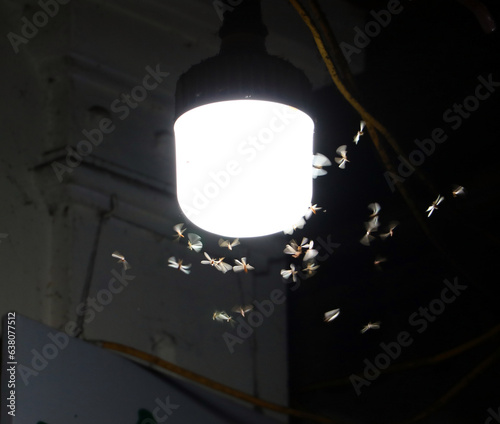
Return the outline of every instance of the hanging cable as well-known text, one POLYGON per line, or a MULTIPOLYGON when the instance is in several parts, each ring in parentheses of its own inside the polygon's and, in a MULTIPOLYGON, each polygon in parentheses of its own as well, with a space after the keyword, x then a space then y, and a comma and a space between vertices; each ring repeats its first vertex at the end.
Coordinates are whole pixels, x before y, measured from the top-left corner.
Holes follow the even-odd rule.
POLYGON ((283 406, 257 398, 246 393, 210 379, 143 351, 141 351, 132 347, 113 342, 105 341, 85 340, 106 349, 116 351, 150 363, 189 380, 230 396, 247 402, 255 406, 260 407, 287 415, 310 420, 318 423, 337 424, 341 424, 345 423, 328 418, 303 411, 283 406))

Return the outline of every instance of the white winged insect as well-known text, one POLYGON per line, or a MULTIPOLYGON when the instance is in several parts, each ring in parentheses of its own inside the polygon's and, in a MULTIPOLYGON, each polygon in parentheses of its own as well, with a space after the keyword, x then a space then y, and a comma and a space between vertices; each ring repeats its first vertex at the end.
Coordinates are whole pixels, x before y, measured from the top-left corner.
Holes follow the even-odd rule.
POLYGON ((381 268, 380 264, 387 261, 387 259, 386 258, 381 256, 377 256, 374 261, 373 263, 376 269, 380 271, 382 271, 382 266, 381 268))
POLYGON ((463 186, 455 186, 453 189, 452 193, 453 197, 456 197, 460 195, 465 195, 465 190, 463 186))
POLYGON ((300 256, 303 252, 303 249, 309 247, 309 243, 307 245, 308 239, 304 237, 301 242, 299 246, 296 241, 292 239, 289 244, 287 244, 283 252, 286 254, 288 254, 292 255, 292 257, 296 258, 300 256))
POLYGON ((312 162, 313 170, 312 176, 315 180, 318 176, 322 176, 327 174, 327 171, 323 169, 326 166, 330 166, 331 162, 327 157, 320 153, 316 153, 313 157, 313 164, 312 162))
POLYGON ((255 268, 247 263, 246 261, 246 257, 242 257, 241 260, 242 261, 235 259, 235 261, 236 265, 233 267, 233 271, 235 272, 239 272, 243 271, 247 274, 249 270, 254 270, 255 268))
POLYGON ((383 240, 384 240, 389 237, 392 237, 394 233, 394 229, 399 225, 399 222, 395 221, 391 221, 388 226, 387 229, 388 232, 386 233, 380 234, 380 238, 383 240))
POLYGON ((283 230, 283 233, 289 235, 293 234, 294 231, 298 229, 302 229, 305 226, 306 222, 304 219, 305 218, 300 218, 300 220, 292 226, 283 230))
POLYGON ((283 278, 286 279, 292 277, 293 282, 296 282, 297 280, 297 276, 298 272, 296 269, 295 264, 291 263, 293 264, 290 264, 290 269, 281 269, 280 273, 283 278))
POLYGON ((174 256, 173 256, 168 259, 168 266, 171 267, 175 268, 183 272, 183 273, 188 274, 191 272, 190 267, 191 269, 191 264, 183 265, 183 260, 181 259, 180 258, 178 262, 174 256))
POLYGON ((365 134, 364 133, 363 131, 366 125, 365 121, 361 120, 363 121, 360 121, 360 129, 354 137, 353 140, 355 144, 357 144, 361 136, 365 134))
POLYGON ((337 318, 338 317, 340 313, 340 309, 334 309, 324 313, 324 321, 326 322, 330 322, 337 318))
POLYGON ((204 254, 207 259, 208 260, 203 260, 202 259, 201 264, 207 264, 215 267, 217 263, 217 260, 215 258, 211 258, 205 251, 204 254))
POLYGON ((307 251, 304 254, 303 262, 307 262, 309 261, 318 255, 318 250, 314 249, 313 250, 314 242, 311 240, 307 246, 303 246, 306 247, 307 247, 307 251))
MULTIPOLYGON (((317 212, 323 209, 322 207, 318 207, 317 204, 312 205, 312 204, 310 205, 304 216, 307 220, 308 219, 313 215, 311 214, 317 214, 317 212)), ((323 212, 326 212, 326 210, 323 210, 323 212)))
POLYGON ((220 322, 224 321, 229 322, 230 322, 232 318, 224 311, 215 311, 213 315, 213 320, 216 320, 220 322))
POLYGON ((201 237, 198 235, 194 233, 188 233, 188 243, 187 247, 191 250, 195 251, 196 252, 200 252, 203 246, 203 244, 201 241, 201 237))
POLYGON ((428 207, 426 211, 427 212, 429 212, 428 217, 430 217, 433 211, 438 209, 438 206, 444 199, 445 198, 440 195, 439 194, 436 200, 432 202, 431 206, 428 207))
POLYGON ((378 217, 374 217, 371 221, 365 222, 365 227, 367 231, 366 231, 365 235, 361 238, 360 243, 366 246, 369 246, 371 241, 372 241, 376 238, 370 234, 376 232, 379 226, 378 219, 378 217))
POLYGON ((309 277, 314 275, 320 266, 313 261, 307 261, 309 262, 305 262, 305 268, 301 271, 306 273, 309 277))
POLYGON ((225 240, 221 238, 220 238, 218 243, 220 247, 226 247, 230 250, 234 249, 232 248, 240 244, 239 239, 237 238, 231 242, 229 240, 225 240))
POLYGON ((225 274, 227 272, 232 270, 233 268, 232 266, 222 261, 226 258, 222 257, 217 260, 215 264, 215 268, 225 274))
POLYGON ((239 305, 241 306, 236 306, 232 308, 232 311, 241 314, 244 318, 246 313, 250 312, 253 308, 253 305, 239 305))
POLYGON ((372 323, 370 322, 362 328, 361 332, 362 334, 369 330, 370 329, 379 329, 380 327, 380 322, 378 322, 372 323))
POLYGON ((184 236, 183 234, 186 230, 186 228, 182 228, 184 225, 184 223, 181 223, 174 225, 173 229, 177 233, 173 235, 174 237, 174 241, 176 241, 176 242, 180 240, 180 238, 184 238, 184 236))
POLYGON ((112 253, 112 257, 118 259, 118 263, 122 263, 123 265, 124 270, 132 269, 131 268, 131 267, 129 263, 128 263, 123 255, 117 251, 116 251, 112 253))
POLYGON ((378 216, 380 212, 381 208, 380 204, 379 204, 376 202, 368 204, 368 207, 372 212, 369 217, 372 218, 378 216))
POLYGON ((341 157, 335 157, 335 161, 338 165, 339 163, 339 168, 344 169, 347 162, 349 162, 346 155, 347 147, 346 145, 342 145, 338 147, 336 151, 339 156, 341 157))

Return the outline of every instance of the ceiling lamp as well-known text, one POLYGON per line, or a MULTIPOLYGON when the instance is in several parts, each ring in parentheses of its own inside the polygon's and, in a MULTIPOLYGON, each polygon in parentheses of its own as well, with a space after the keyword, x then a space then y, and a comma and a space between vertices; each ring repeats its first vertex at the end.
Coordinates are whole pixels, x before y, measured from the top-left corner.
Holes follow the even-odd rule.
POLYGON ((181 76, 177 84, 174 132, 176 151, 177 195, 180 207, 190 221, 204 230, 227 237, 252 237, 268 235, 293 226, 304 215, 311 203, 312 193, 313 119, 307 114, 311 92, 310 83, 302 72, 285 60, 267 54, 265 46, 266 28, 261 21, 260 2, 256 0, 244 0, 240 5, 225 13, 224 22, 219 32, 221 43, 219 54, 194 66, 181 76))

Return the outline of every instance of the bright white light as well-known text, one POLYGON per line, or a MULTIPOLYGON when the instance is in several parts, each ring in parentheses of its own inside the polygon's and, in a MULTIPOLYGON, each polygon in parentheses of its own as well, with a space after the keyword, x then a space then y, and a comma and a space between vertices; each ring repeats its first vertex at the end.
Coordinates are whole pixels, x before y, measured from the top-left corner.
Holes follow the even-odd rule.
POLYGON ((196 225, 210 232, 227 237, 254 237, 275 233, 293 225, 304 215, 310 205, 312 196, 312 167, 314 123, 310 117, 299 110, 283 104, 257 100, 234 100, 200 106, 185 113, 178 118, 174 126, 176 144, 177 196, 182 212, 196 225))

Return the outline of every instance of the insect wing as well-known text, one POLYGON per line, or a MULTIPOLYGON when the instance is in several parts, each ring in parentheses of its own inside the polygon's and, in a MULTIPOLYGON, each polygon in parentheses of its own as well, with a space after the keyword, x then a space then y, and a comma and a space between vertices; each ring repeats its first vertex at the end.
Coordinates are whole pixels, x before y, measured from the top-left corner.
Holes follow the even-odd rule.
POLYGON ((170 267, 178 268, 176 267, 178 267, 178 263, 175 257, 173 256, 169 258, 168 259, 168 263, 170 267))
POLYGON ((116 251, 112 253, 112 257, 113 257, 122 261, 125 260, 125 257, 117 251, 116 251))
POLYGON ((296 254, 299 252, 291 246, 290 245, 286 245, 286 246, 283 252, 287 254, 296 254))
POLYGON ((215 268, 225 274, 227 272, 232 270, 233 268, 232 266, 224 262, 218 262, 215 266, 215 268))
POLYGON ((335 310, 328 311, 324 313, 324 321, 326 322, 330 322, 332 321, 339 316, 340 312, 340 309, 333 309, 335 310))
POLYGON ((381 209, 380 205, 378 203, 374 202, 369 204, 368 207, 372 212, 371 216, 375 216, 378 215, 381 209))
POLYGON ((187 264, 189 265, 181 265, 181 266, 180 270, 186 274, 190 274, 191 271, 190 267, 191 269, 191 264, 187 264))
POLYGON ((327 171, 323 169, 321 169, 313 168, 312 176, 314 180, 316 178, 319 176, 322 176, 327 174, 327 171))
POLYGON ((220 238, 218 242, 219 246, 222 247, 227 247, 229 244, 229 240, 225 240, 221 238, 220 238))
POLYGON ((320 153, 318 153, 313 156, 313 167, 318 167, 329 166, 331 165, 331 161, 324 155, 320 153))
POLYGON ((341 157, 345 158, 347 149, 347 147, 346 145, 342 145, 338 147, 336 151, 341 157))
POLYGON ((308 261, 312 259, 318 255, 318 250, 314 249, 308 249, 304 256, 303 260, 306 261, 308 261))

